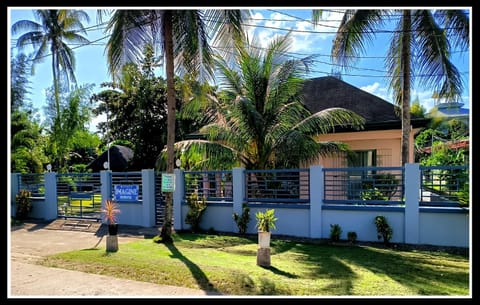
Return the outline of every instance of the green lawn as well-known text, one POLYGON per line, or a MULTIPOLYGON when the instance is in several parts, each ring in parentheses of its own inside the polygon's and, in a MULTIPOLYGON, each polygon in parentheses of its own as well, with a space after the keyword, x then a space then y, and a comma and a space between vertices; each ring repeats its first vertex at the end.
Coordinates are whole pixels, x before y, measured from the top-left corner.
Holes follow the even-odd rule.
POLYGON ((174 244, 155 243, 153 239, 144 239, 119 245, 119 252, 110 253, 105 251, 105 240, 102 248, 76 251, 54 255, 45 259, 41 264, 57 267, 142 281, 216 291, 226 295, 278 295, 323 296, 469 296, 469 273, 470 269, 468 256, 437 251, 401 250, 377 246, 333 245, 325 243, 302 243, 294 241, 278 240, 272 234, 271 251, 271 268, 256 266, 257 244, 255 239, 231 236, 180 233, 174 235, 174 244))

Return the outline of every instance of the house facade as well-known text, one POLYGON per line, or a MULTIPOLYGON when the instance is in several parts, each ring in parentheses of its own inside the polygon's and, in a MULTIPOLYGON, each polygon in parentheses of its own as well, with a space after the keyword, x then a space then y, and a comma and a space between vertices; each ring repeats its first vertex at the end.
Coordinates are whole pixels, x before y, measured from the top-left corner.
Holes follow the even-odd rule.
MULTIPOLYGON (((324 134, 317 137, 317 141, 333 141, 345 143, 355 154, 324 157, 319 157, 317 161, 306 165, 322 165, 326 167, 377 166, 386 167, 401 166, 401 150, 402 128, 401 118, 396 106, 376 96, 351 85, 335 77, 329 76, 306 80, 304 87, 304 105, 313 113, 329 108, 339 107, 351 110, 364 118, 365 122, 363 130, 356 130, 345 128, 335 128, 334 133, 324 134)), ((427 126, 429 119, 411 117, 411 124, 409 164, 414 162, 414 136, 427 126)))

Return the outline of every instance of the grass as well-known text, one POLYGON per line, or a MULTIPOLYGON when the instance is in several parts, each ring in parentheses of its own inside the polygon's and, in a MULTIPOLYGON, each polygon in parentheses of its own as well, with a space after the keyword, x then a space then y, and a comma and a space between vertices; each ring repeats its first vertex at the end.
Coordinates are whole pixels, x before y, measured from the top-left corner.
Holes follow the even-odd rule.
POLYGON ((453 254, 437 251, 403 250, 386 248, 381 245, 369 246, 361 246, 345 244, 335 245, 324 243, 302 243, 295 241, 272 239, 271 244, 271 268, 256 266, 257 244, 256 238, 203 234, 176 233, 172 244, 155 243, 153 239, 146 239, 120 244, 118 252, 106 252, 105 247, 68 252, 47 257, 42 263, 43 265, 161 284, 166 284, 213 291, 226 295, 343 296, 469 296, 469 259, 467 254, 453 254))

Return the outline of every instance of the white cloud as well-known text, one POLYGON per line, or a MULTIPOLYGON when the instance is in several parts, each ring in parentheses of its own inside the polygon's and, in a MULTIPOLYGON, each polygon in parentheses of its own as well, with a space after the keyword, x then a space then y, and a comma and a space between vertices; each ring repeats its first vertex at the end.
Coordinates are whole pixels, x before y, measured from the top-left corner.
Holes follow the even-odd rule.
POLYGON ((378 82, 375 82, 374 84, 366 86, 361 87, 360 89, 361 89, 368 92, 373 94, 379 87, 380 86, 378 82))
POLYGON ((391 96, 387 87, 380 87, 380 83, 376 82, 370 85, 359 87, 363 90, 380 98, 386 100, 384 101, 392 102, 392 100, 391 96))

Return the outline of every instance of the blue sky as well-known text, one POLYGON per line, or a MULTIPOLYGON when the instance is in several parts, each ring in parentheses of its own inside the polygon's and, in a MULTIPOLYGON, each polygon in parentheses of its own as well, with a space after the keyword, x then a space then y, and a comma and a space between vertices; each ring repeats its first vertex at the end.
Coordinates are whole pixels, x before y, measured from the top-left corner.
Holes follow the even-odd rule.
MULTIPOLYGON (((277 35, 283 35, 292 30, 293 43, 290 50, 291 56, 304 57, 310 54, 316 54, 315 60, 310 77, 326 76, 336 68, 330 61, 331 44, 337 27, 341 18, 340 8, 327 7, 328 13, 323 16, 327 18, 321 25, 314 28, 310 20, 313 7, 303 7, 298 9, 274 7, 252 7, 252 20, 245 20, 246 28, 250 37, 257 36, 262 46, 266 46, 271 39, 277 35)), ((367 48, 363 56, 356 64, 354 69, 342 73, 342 79, 348 83, 380 97, 388 101, 392 101, 388 88, 388 80, 385 76, 384 58, 387 52, 390 34, 378 33, 377 38, 367 48)), ((76 75, 78 84, 95 84, 94 91, 100 91, 100 83, 110 81, 105 53, 105 45, 109 34, 95 28, 96 21, 96 10, 78 7, 86 10, 90 16, 90 23, 84 25, 91 28, 85 38, 96 42, 86 46, 78 46, 74 49, 76 61, 76 75)), ((51 59, 47 57, 45 61, 35 66, 35 75, 31 77, 31 100, 36 108, 41 110, 45 105, 45 89, 52 85, 51 59)), ((462 99, 465 108, 470 108, 471 85, 471 71, 470 67, 471 57, 469 50, 454 53, 453 62, 461 73, 464 84, 464 92, 462 99)), ((424 107, 429 111, 434 105, 431 89, 414 86, 412 93, 412 99, 418 97, 424 107)), ((21 8, 9 7, 9 25, 24 19, 35 20, 32 13, 32 8, 21 8)), ((18 51, 14 48, 15 37, 9 36, 7 45, 12 56, 18 51)), ((105 117, 97 117, 90 123, 90 128, 93 132, 98 121, 105 121, 105 117)))

